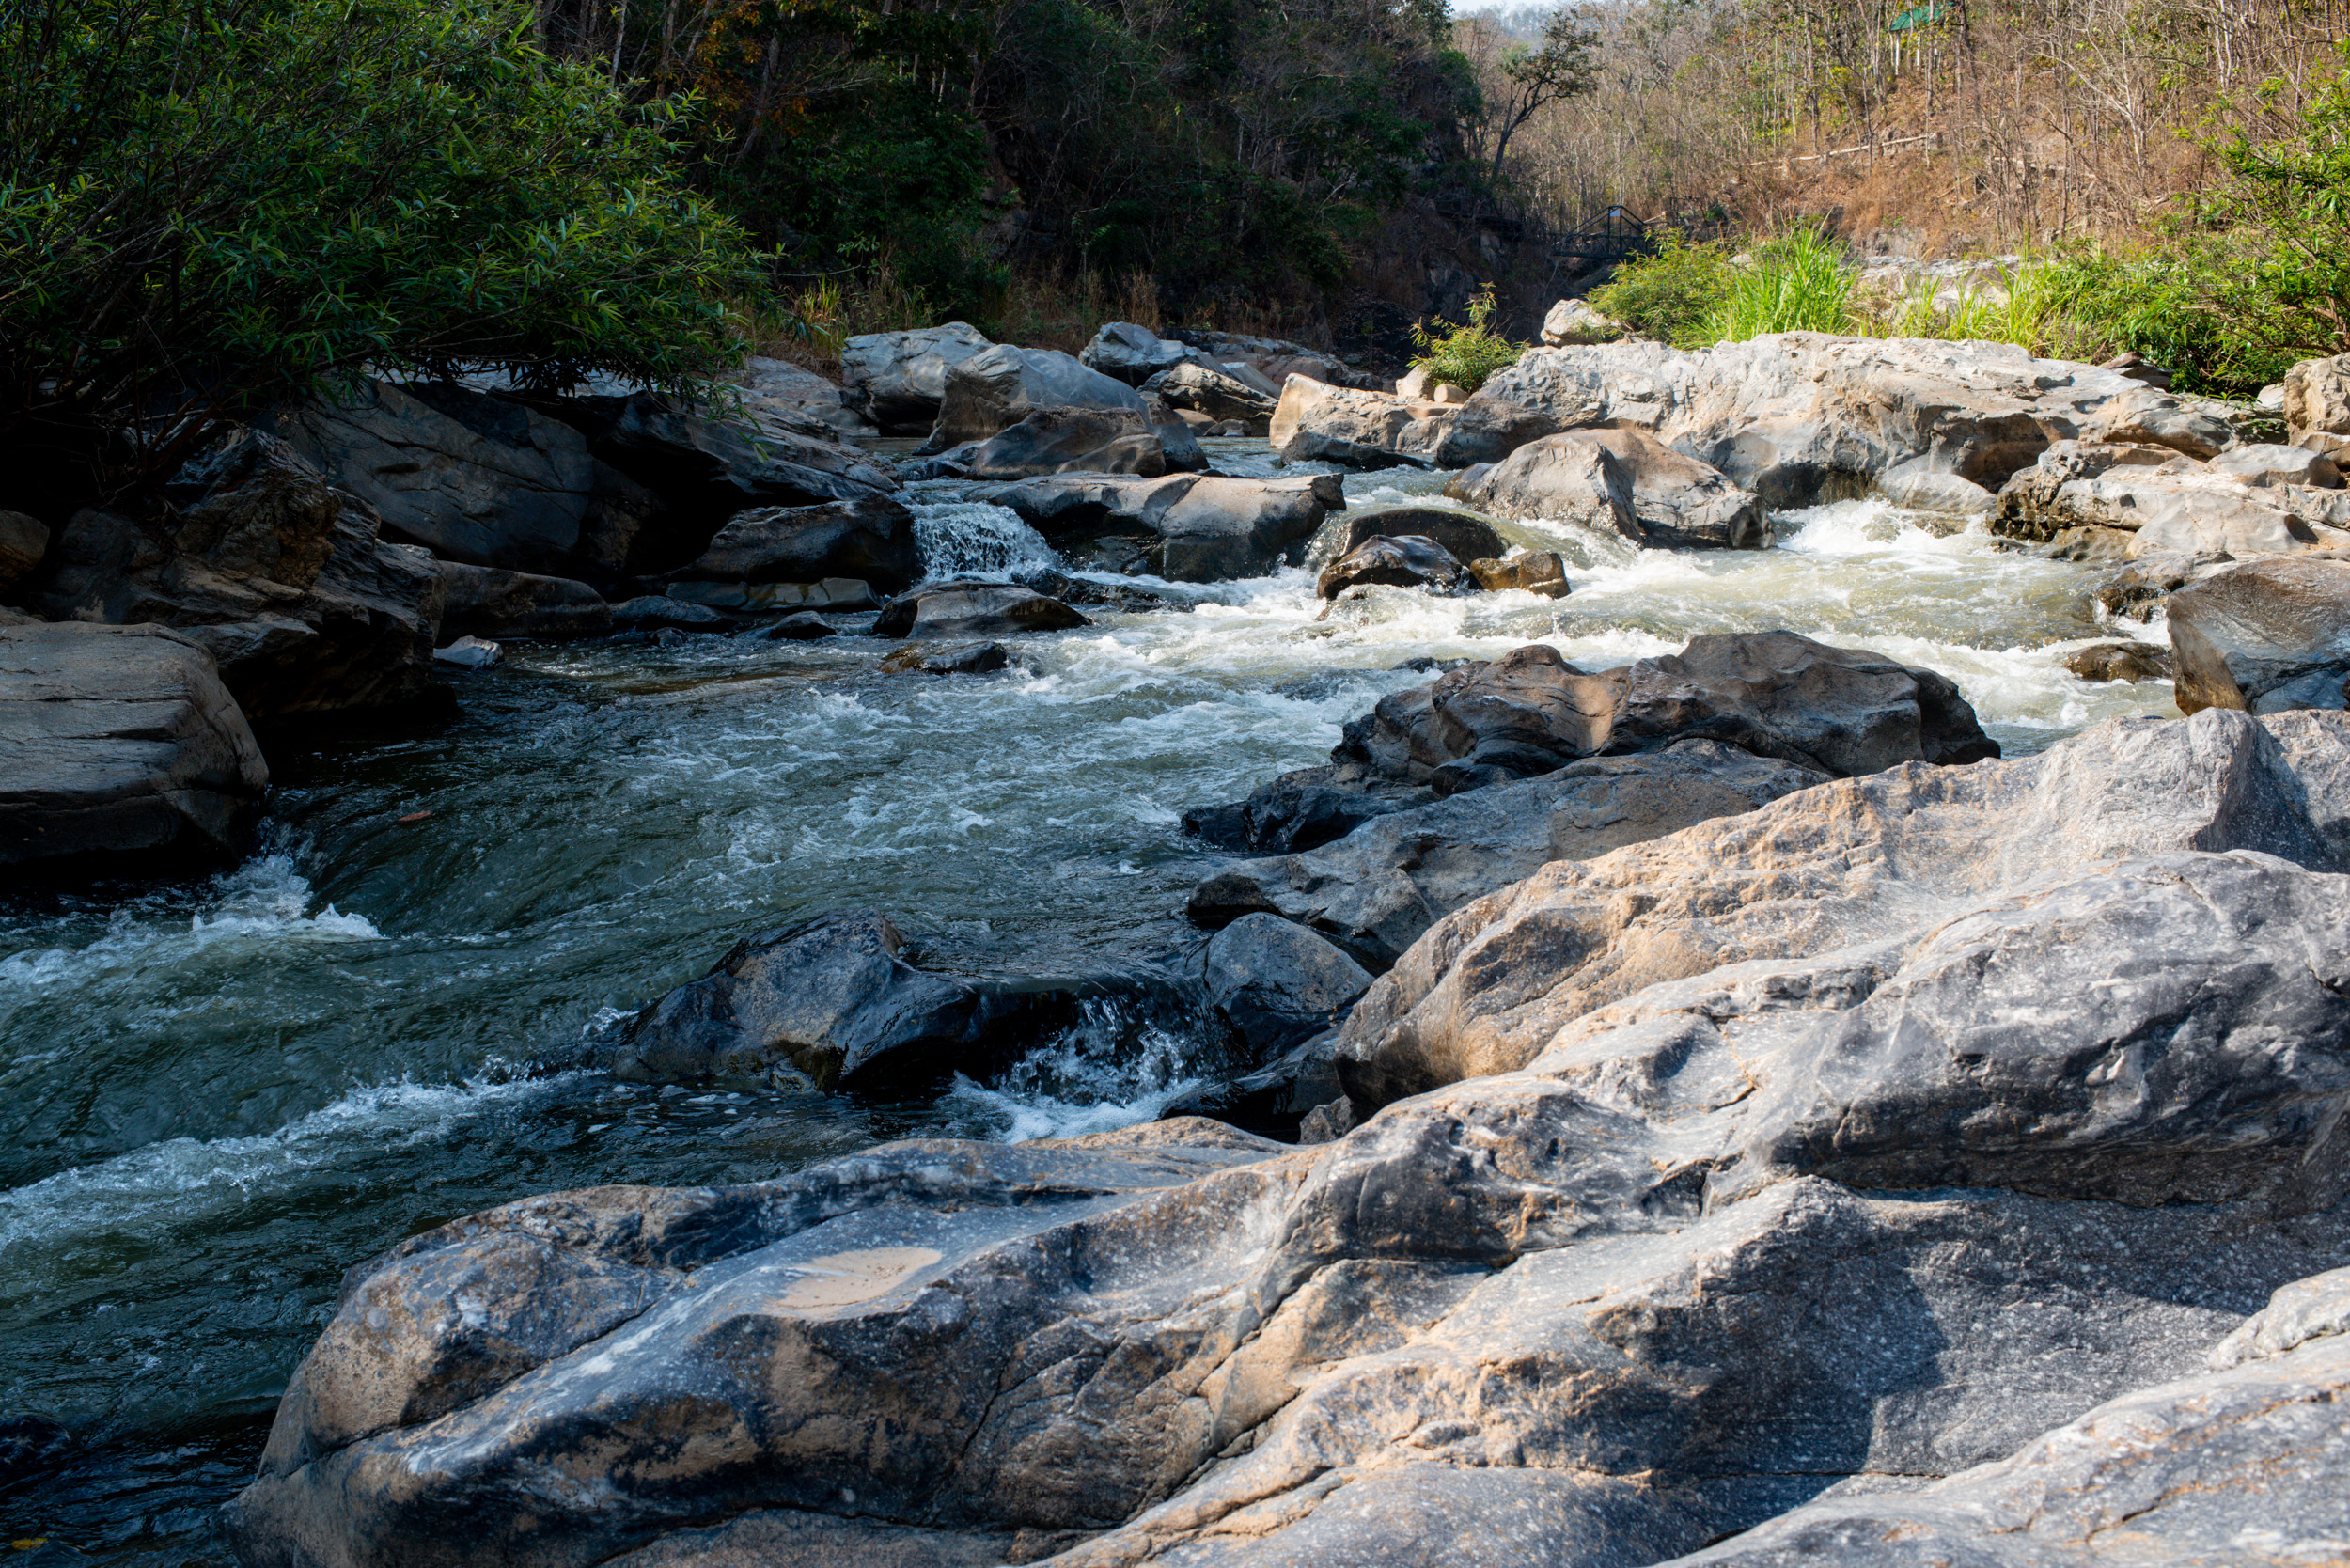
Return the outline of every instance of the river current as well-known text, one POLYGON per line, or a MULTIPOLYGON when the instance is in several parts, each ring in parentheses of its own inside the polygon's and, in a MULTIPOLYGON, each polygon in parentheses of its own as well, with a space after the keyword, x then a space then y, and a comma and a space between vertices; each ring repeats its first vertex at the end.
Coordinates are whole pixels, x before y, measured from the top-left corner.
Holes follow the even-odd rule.
MULTIPOLYGON (((991 1075, 911 1100, 629 1087, 594 1070, 597 1038, 752 931, 837 908, 879 908, 906 933, 926 966, 979 974, 1121 972, 1199 941, 1180 910, 1215 857, 1182 833, 1181 813, 1324 758, 1344 720, 1425 676, 1406 661, 1490 655, 1543 639, 1587 668, 1677 650, 1694 633, 1787 628, 1950 675, 2011 756, 2123 713, 2175 713, 2167 683, 2090 685, 2065 672, 2063 654, 2091 641, 2164 633, 2095 619, 2089 570, 1934 529, 1876 501, 1783 512, 1764 553, 1634 552, 1563 534, 1574 593, 1557 602, 1513 592, 1446 600, 1388 588, 1322 616, 1309 571, 1203 588, 1153 584, 1179 606, 1016 642, 1014 669, 980 679, 881 675, 883 642, 854 635, 808 645, 729 635, 511 647, 503 666, 456 677, 457 716, 378 746, 283 755, 258 852, 235 870, 185 884, 34 894, 0 887, 0 1548, 13 1563, 225 1563, 213 1513, 249 1477, 279 1391, 327 1316, 342 1272, 415 1231, 519 1196, 603 1183, 704 1184, 762 1179, 895 1137, 1058 1137, 1140 1121, 1217 1072, 1217 1051, 1183 1019, 1097 1011, 991 1075)), ((930 484, 913 492, 931 570, 1005 572, 1055 559, 1013 516, 930 484)), ((1447 476, 1400 470, 1346 477, 1356 510, 1427 498, 1447 476)), ((1225 472, 1271 473, 1261 443, 1208 442, 1225 472)))

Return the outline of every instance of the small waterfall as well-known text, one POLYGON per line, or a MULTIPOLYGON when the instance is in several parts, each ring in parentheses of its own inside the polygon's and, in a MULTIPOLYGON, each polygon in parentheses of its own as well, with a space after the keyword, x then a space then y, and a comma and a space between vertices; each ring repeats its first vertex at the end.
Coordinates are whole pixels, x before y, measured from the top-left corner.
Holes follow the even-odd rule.
POLYGON ((934 578, 975 573, 1004 573, 1026 568, 1063 566, 1063 562, 1045 541, 1009 509, 989 504, 964 501, 912 503, 916 534, 927 574, 934 578))

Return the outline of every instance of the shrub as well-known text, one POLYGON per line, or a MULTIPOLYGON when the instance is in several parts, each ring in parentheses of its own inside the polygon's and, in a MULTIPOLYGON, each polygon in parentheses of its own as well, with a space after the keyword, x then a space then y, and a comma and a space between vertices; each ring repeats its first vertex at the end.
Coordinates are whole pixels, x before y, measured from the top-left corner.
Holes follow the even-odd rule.
POLYGON ((1588 300, 1594 308, 1644 337, 1684 344, 1700 337, 1704 322, 1727 295, 1732 270, 1724 248, 1717 243, 1691 243, 1668 230, 1654 252, 1620 262, 1610 282, 1591 291, 1588 300))
POLYGON ((215 427, 260 401, 375 370, 439 377, 491 367, 543 390, 598 369, 671 387, 740 348, 738 302, 758 273, 739 231, 673 180, 661 119, 632 114, 597 70, 554 63, 528 42, 528 8, 502 0, 17 0, 0 17, 0 448, 78 455, 83 472, 57 488, 117 490, 166 474, 215 427))
POLYGON ((1414 367, 1427 371, 1434 381, 1475 392, 1496 373, 1518 361, 1527 346, 1505 337, 1492 330, 1489 323, 1497 305, 1490 284, 1470 300, 1467 322, 1437 337, 1429 333, 1425 321, 1413 326, 1413 341, 1422 353, 1413 361, 1414 367))

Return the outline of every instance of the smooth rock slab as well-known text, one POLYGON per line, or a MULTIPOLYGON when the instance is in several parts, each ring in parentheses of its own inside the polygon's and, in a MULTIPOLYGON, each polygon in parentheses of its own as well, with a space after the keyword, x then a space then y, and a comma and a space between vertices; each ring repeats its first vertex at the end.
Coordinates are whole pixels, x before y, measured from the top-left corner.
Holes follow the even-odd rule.
POLYGON ((2190 714, 2207 707, 2235 708, 2264 713, 2296 708, 2340 709, 2350 703, 2350 560, 2300 559, 2250 562, 2211 574, 2170 594, 2167 607, 2179 707, 2190 714))
POLYGON ((109 868, 161 870, 231 859, 242 853, 270 774, 244 717, 218 678, 212 658, 193 641, 162 628, 59 623, 0 628, 0 864, 68 869, 68 863, 102 857, 109 868))
POLYGON ((1463 566, 1445 547, 1428 537, 1414 535, 1392 536, 1378 535, 1364 541, 1321 572, 1316 585, 1319 597, 1332 600, 1348 588, 1367 584, 1426 588, 1444 594, 1458 593, 1472 583, 1463 566))
POLYGON ((470 635, 493 640, 510 639, 561 640, 607 635, 615 627, 612 606, 588 584, 574 580, 443 561, 440 568, 445 589, 442 633, 448 637, 470 635))
POLYGON ((923 568, 911 511, 892 496, 875 496, 807 507, 749 509, 731 515, 697 559, 669 575, 669 583, 812 583, 830 578, 859 580, 883 592, 901 592, 921 578, 923 568))
POLYGON ((949 635, 991 635, 1026 632, 1064 630, 1091 625, 1089 619, 1059 601, 1015 584, 971 581, 931 585, 898 599, 885 607, 873 627, 873 635, 886 637, 949 635))

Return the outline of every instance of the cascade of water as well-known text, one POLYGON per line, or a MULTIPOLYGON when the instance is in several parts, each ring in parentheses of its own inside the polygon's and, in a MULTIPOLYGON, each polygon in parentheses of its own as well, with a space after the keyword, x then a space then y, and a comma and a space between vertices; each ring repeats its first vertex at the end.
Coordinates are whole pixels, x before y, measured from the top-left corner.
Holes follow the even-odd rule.
POLYGON ((1042 536, 1007 508, 966 500, 912 503, 916 535, 927 573, 934 578, 971 574, 999 574, 1028 567, 1058 567, 1062 560, 1042 536))

